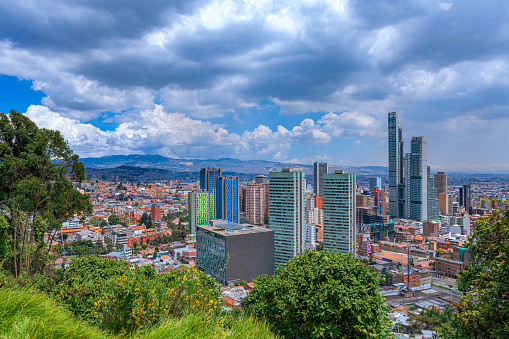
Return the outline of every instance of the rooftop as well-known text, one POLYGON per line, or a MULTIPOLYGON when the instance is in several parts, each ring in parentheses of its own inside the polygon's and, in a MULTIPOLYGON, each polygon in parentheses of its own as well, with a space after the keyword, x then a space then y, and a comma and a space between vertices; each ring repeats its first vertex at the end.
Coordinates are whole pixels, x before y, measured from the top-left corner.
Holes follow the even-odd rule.
POLYGON ((245 234, 253 233, 257 233, 272 232, 272 230, 264 227, 247 224, 229 223, 225 221, 221 220, 214 220, 210 222, 210 225, 204 225, 196 226, 200 229, 220 235, 225 236, 231 236, 245 234))

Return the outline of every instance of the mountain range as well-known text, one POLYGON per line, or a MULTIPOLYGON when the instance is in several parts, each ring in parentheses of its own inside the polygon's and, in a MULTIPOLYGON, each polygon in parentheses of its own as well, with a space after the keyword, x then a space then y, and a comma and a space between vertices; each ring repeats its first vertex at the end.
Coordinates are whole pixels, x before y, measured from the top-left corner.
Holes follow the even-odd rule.
MULTIPOLYGON (((291 168, 295 171, 302 171, 309 175, 313 174, 313 165, 286 163, 262 160, 243 160, 227 158, 217 159, 178 159, 170 158, 158 155, 115 155, 95 158, 81 158, 87 169, 113 169, 122 166, 128 166, 140 168, 145 168, 165 170, 173 172, 199 172, 201 168, 210 167, 221 168, 223 172, 230 172, 243 173, 252 175, 261 174, 267 175, 269 172, 278 171, 286 167, 291 168)), ((336 170, 343 170, 347 173, 354 173, 361 176, 388 176, 388 171, 387 167, 379 166, 365 166, 357 167, 329 165, 329 172, 336 170)))

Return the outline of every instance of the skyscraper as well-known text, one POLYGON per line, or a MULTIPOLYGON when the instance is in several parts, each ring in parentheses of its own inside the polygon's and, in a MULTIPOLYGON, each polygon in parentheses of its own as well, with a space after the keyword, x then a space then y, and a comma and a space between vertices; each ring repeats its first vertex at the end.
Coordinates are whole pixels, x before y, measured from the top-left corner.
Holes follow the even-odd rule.
POLYGON ((323 175, 328 173, 328 164, 326 163, 315 162, 314 165, 314 170, 313 174, 314 174, 313 180, 314 192, 315 195, 319 195, 321 197, 323 193, 323 189, 322 185, 323 181, 323 175))
POLYGON ((427 212, 428 214, 428 199, 427 194, 428 190, 427 177, 428 179, 427 170, 427 139, 424 135, 420 137, 412 137, 411 142, 410 165, 410 219, 418 221, 428 220, 427 212))
POLYGON ((216 181, 216 219, 223 219, 229 222, 238 223, 239 221, 240 208, 239 201, 239 178, 235 176, 220 176, 216 181))
POLYGON ((263 175, 257 175, 255 178, 255 180, 256 184, 267 183, 268 183, 268 179, 267 176, 263 175))
POLYGON ((285 168, 280 172, 269 172, 269 228, 274 231, 274 261, 276 267, 286 263, 294 256, 302 252, 305 244, 305 234, 304 230, 305 218, 305 193, 306 183, 303 172, 294 172, 290 169, 285 168))
POLYGON ((189 217, 190 227, 189 232, 192 234, 196 232, 198 226, 204 225, 208 225, 210 218, 210 206, 211 194, 207 191, 202 190, 200 191, 189 192, 189 217))
POLYGON ((458 198, 459 202, 459 205, 464 207, 466 212, 470 214, 471 214, 471 188, 469 184, 468 185, 464 185, 460 187, 459 188, 459 194, 458 198))
POLYGON ((216 208, 217 210, 216 201, 216 179, 220 177, 222 173, 221 169, 217 168, 213 168, 209 167, 210 168, 202 168, 200 172, 200 189, 210 192, 210 202, 209 204, 210 212, 209 216, 211 220, 216 219, 216 208))
POLYGON ((263 225, 266 216, 268 216, 269 206, 269 182, 262 183, 248 184, 246 191, 246 218, 249 223, 256 225, 263 225))
POLYGON ((434 187, 436 188, 437 192, 437 198, 440 194, 444 193, 447 193, 447 176, 448 175, 443 172, 439 172, 435 174, 434 175, 434 187))
POLYGON ((377 187, 379 191, 380 190, 382 189, 381 178, 379 177, 369 178, 369 191, 372 192, 373 192, 374 188, 377 187))
POLYGON ((405 201, 403 177, 403 165, 402 161, 403 155, 403 150, 402 131, 399 125, 397 112, 390 112, 388 115, 388 149, 389 171, 389 213, 392 218, 397 218, 404 217, 404 209, 405 201))
POLYGON ((356 254, 356 174, 346 174, 342 171, 335 171, 335 174, 325 174, 323 177, 323 212, 324 216, 323 225, 323 247, 334 252, 356 254))
POLYGON ((431 173, 430 166, 427 166, 427 181, 428 189, 427 196, 428 202, 427 206, 428 210, 427 215, 427 220, 439 220, 439 202, 437 198, 436 189, 434 186, 434 179, 435 178, 431 177, 431 173))

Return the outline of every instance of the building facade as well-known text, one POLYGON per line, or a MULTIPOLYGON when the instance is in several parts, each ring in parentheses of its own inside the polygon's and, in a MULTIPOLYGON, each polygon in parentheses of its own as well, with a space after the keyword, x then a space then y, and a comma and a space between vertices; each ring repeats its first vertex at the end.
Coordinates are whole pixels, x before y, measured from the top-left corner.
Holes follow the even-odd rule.
POLYGON ((276 267, 286 263, 294 256, 303 251, 305 241, 304 237, 305 211, 305 195, 306 181, 303 172, 294 172, 290 169, 285 168, 280 172, 271 172, 269 175, 269 228, 274 231, 274 262, 276 267))
POLYGON ((324 215, 323 220, 323 247, 334 252, 356 254, 356 202, 355 198, 356 186, 356 174, 346 174, 342 171, 337 171, 333 174, 328 174, 323 177, 323 185, 324 189, 323 196, 324 201, 323 206, 324 215))
POLYGON ((211 193, 202 190, 200 191, 189 192, 189 222, 190 227, 189 232, 193 235, 196 231, 196 227, 200 225, 208 225, 210 218, 210 207, 211 193))
MULTIPOLYGON (((221 176, 216 181, 216 219, 223 219, 233 223, 238 223, 239 221, 240 210, 239 203, 239 178, 234 176, 221 176)), ((211 215, 211 220, 213 219, 211 215)))
POLYGON ((404 194, 403 157, 403 150, 402 131, 399 125, 397 112, 390 112, 388 115, 388 138, 389 184, 389 213, 392 218, 399 218, 404 217, 405 194, 404 194))
POLYGON ((418 221, 428 220, 428 199, 427 195, 428 189, 427 176, 427 139, 424 135, 420 137, 412 137, 411 143, 410 164, 410 204, 409 208, 410 212, 410 219, 418 221))
POLYGON ((200 189, 211 193, 210 198, 210 202, 209 206, 210 210, 210 219, 216 219, 216 209, 217 211, 216 202, 216 182, 218 178, 222 176, 222 171, 218 168, 214 168, 208 167, 210 168, 202 168, 200 171, 200 189))
POLYGON ((319 195, 321 197, 323 193, 322 182, 323 184, 323 175, 328 173, 328 164, 326 163, 315 162, 314 165, 314 170, 313 175, 314 173, 313 181, 314 193, 315 195, 319 195))
POLYGON ((448 175, 443 172, 437 172, 434 176, 434 187, 436 188, 437 192, 437 198, 440 194, 444 193, 447 193, 447 176, 448 175))
POLYGON ((265 274, 270 275, 274 274, 274 232, 267 228, 244 224, 231 223, 224 220, 212 220, 209 225, 198 226, 196 236, 196 266, 212 276, 223 285, 232 285, 244 280, 249 282, 258 277, 265 274))
POLYGON ((375 187, 379 189, 377 190, 382 190, 382 186, 381 179, 380 177, 369 178, 369 191, 372 193, 375 187))
POLYGON ((261 225, 265 224, 265 220, 268 216, 269 208, 269 186, 268 182, 263 183, 249 184, 246 189, 246 218, 249 223, 256 225, 261 225))

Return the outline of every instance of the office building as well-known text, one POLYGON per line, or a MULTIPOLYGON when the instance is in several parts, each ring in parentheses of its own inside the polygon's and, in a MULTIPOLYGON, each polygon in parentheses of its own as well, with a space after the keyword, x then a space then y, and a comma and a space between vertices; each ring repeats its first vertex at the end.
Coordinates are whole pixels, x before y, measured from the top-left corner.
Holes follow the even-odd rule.
POLYGON ((256 185, 257 184, 268 183, 268 179, 267 176, 263 175, 257 175, 255 178, 256 185))
POLYGON ((239 221, 240 208, 239 205, 239 178, 234 176, 220 176, 216 181, 216 219, 223 219, 229 222, 238 223, 239 221))
POLYGON ((369 178, 369 191, 372 192, 376 186, 378 189, 378 190, 382 190, 382 186, 381 179, 380 177, 369 178))
POLYGON ((410 207, 409 205, 410 213, 410 219, 418 221, 428 220, 428 199, 427 194, 428 190, 427 177, 428 179, 427 170, 427 139, 424 135, 420 137, 412 137, 411 142, 410 165, 410 207))
POLYGON ((323 193, 322 183, 323 181, 323 175, 328 173, 328 164, 326 163, 315 162, 314 165, 314 170, 313 175, 314 173, 313 182, 314 190, 314 194, 319 196, 321 197, 323 193))
POLYGON ((390 112, 388 115, 388 150, 389 172, 389 213, 392 218, 399 218, 404 217, 405 196, 404 192, 403 161, 403 150, 402 131, 399 125, 397 112, 390 112))
POLYGON ((452 195, 446 193, 442 193, 440 194, 439 195, 439 212, 443 215, 449 215, 453 214, 453 199, 452 195))
POLYGON ((267 228, 244 224, 232 223, 225 220, 213 220, 207 225, 201 225, 197 227, 196 240, 197 267, 214 277, 218 282, 224 285, 236 285, 242 280, 250 281, 264 274, 270 275, 274 274, 274 232, 267 228))
POLYGON ((443 172, 439 172, 434 175, 434 187, 436 188, 437 192, 437 198, 440 194, 444 193, 447 193, 447 176, 448 175, 443 172))
POLYGON ((428 190, 427 195, 428 201, 427 206, 428 210, 427 215, 427 220, 438 220, 439 218, 439 203, 436 192, 436 188, 434 186, 434 179, 435 178, 431 177, 430 171, 430 167, 428 165, 427 168, 427 180, 428 190))
POLYGON ((209 206, 210 210, 210 219, 216 219, 216 212, 217 208, 216 203, 216 181, 222 174, 222 170, 218 168, 214 168, 208 167, 210 168, 202 168, 200 171, 200 189, 211 193, 210 198, 210 202, 209 206))
POLYGON ((403 171, 404 175, 403 182, 403 194, 404 198, 403 207, 403 211, 401 217, 408 219, 410 219, 410 157, 411 159, 410 153, 404 153, 403 158, 403 171))
POLYGON ((276 267, 286 263, 294 256, 302 252, 304 247, 305 199, 305 195, 306 181, 303 172, 294 172, 290 169, 285 168, 280 172, 271 172, 269 175, 269 228, 274 231, 274 262, 276 267))
POLYGON ((471 189, 470 185, 464 185, 460 187, 459 188, 459 194, 458 199, 459 201, 459 205, 463 207, 467 213, 471 214, 471 189))
POLYGON ((249 223, 256 225, 261 225, 265 224, 266 216, 268 219, 269 205, 269 186, 268 181, 264 183, 249 184, 246 189, 246 218, 249 223))
POLYGON ((202 190, 200 191, 189 192, 189 223, 190 227, 189 230, 190 234, 194 234, 196 232, 197 226, 204 225, 208 225, 210 218, 210 203, 212 194, 207 191, 202 190))
POLYGON ((372 192, 373 194, 373 204, 376 209, 376 215, 384 215, 386 214, 385 205, 385 190, 380 190, 375 186, 372 192))
POLYGON ((327 174, 323 176, 323 247, 334 252, 356 254, 356 249, 356 178, 355 174, 346 174, 342 171, 335 171, 335 174, 327 174))

